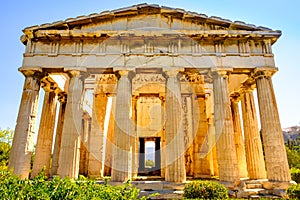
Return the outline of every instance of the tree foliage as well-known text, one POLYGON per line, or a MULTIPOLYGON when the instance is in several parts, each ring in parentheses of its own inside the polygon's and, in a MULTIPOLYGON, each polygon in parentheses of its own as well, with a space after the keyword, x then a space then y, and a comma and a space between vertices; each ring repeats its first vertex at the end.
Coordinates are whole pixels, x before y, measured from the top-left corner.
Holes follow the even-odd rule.
POLYGON ((9 157, 12 143, 13 135, 14 131, 8 128, 4 130, 0 129, 0 169, 6 169, 8 164, 9 157))

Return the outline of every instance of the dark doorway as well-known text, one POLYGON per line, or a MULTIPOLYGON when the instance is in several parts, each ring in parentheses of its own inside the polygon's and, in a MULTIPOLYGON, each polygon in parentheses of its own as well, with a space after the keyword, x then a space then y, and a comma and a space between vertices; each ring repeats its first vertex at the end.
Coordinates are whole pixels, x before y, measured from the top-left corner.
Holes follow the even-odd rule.
POLYGON ((161 160, 161 155, 160 150, 161 142, 160 137, 156 137, 152 138, 139 138, 139 169, 138 174, 141 175, 151 175, 160 176, 161 160))

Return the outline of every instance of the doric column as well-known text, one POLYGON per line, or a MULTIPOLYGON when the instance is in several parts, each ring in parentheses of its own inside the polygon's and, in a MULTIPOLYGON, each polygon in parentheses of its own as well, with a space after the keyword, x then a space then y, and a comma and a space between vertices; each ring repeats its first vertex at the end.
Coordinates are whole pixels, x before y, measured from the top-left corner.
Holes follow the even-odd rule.
POLYGON ((30 169, 30 163, 34 145, 34 139, 35 127, 37 111, 39 95, 41 73, 37 71, 31 71, 22 71, 25 76, 25 81, 23 89, 22 97, 20 105, 17 119, 17 123, 15 129, 13 142, 9 160, 9 169, 12 169, 14 174, 18 175, 21 179, 28 178, 30 169))
POLYGON ((61 146, 59 158, 58 174, 60 177, 64 177, 77 178, 79 170, 79 161, 80 139, 80 135, 82 131, 82 104, 81 104, 83 88, 83 81, 81 76, 81 72, 76 70, 71 70, 73 71, 69 71, 70 77, 70 81, 68 89, 68 96, 65 113, 65 118, 63 127, 63 131, 61 141, 61 146))
POLYGON ((265 165, 264 161, 262 145, 260 135, 258 128, 258 125, 253 95, 251 87, 245 85, 242 89, 242 98, 241 96, 242 109, 243 123, 245 140, 246 156, 247 161, 248 177, 251 179, 266 179, 265 165))
POLYGON ((103 93, 99 94, 94 93, 94 98, 92 114, 92 122, 91 133, 89 139, 89 149, 90 153, 89 154, 88 175, 90 177, 96 178, 103 177, 104 166, 103 159, 103 151, 105 151, 104 146, 104 125, 106 113, 107 99, 108 101, 107 95, 103 93))
POLYGON ((138 173, 139 163, 139 156, 138 158, 139 152, 139 141, 137 135, 137 104, 138 96, 134 96, 132 99, 132 121, 134 126, 133 131, 134 138, 133 136, 132 139, 132 143, 134 144, 133 149, 133 164, 132 177, 137 177, 138 173))
POLYGON ((234 137, 236 150, 237 156, 238 165, 239 175, 240 178, 244 178, 248 177, 247 166, 245 151, 245 148, 243 136, 241 124, 240 115, 238 103, 240 100, 240 99, 239 95, 233 95, 235 96, 231 96, 231 107, 233 123, 234 133, 234 137))
POLYGON ((271 78, 271 74, 267 71, 259 71, 255 74, 260 114, 261 128, 265 155, 267 175, 267 178, 272 181, 289 181, 291 180, 287 158, 280 121, 274 92, 271 78))
POLYGON ((169 71, 165 73, 167 77, 166 86, 166 131, 165 135, 166 143, 165 151, 166 157, 166 173, 165 177, 166 181, 173 182, 182 182, 186 180, 185 162, 184 153, 184 138, 182 126, 182 113, 181 102, 182 104, 181 94, 180 83, 178 79, 178 71, 169 71))
POLYGON ((160 165, 161 171, 161 178, 165 179, 166 169, 166 153, 165 148, 166 148, 165 131, 165 121, 166 123, 165 114, 165 94, 159 94, 159 97, 161 101, 162 113, 162 119, 163 125, 161 139, 161 167, 160 165))
POLYGON ((194 122, 199 124, 194 124, 197 128, 196 133, 196 135, 194 139, 194 178, 210 178, 213 173, 211 167, 211 156, 211 147, 209 143, 208 123, 206 114, 205 109, 206 111, 205 95, 200 95, 196 98, 197 103, 195 103, 196 108, 194 108, 194 115, 195 115, 199 116, 199 120, 195 120, 197 116, 194 116, 194 122))
POLYGON ((42 82, 42 86, 45 92, 43 106, 41 116, 39 129, 38 134, 34 159, 32 171, 31 178, 33 178, 39 174, 45 166, 45 175, 49 177, 50 173, 50 164, 52 149, 54 130, 56 113, 57 103, 57 87, 55 83, 51 83, 47 81, 42 82))
POLYGON ((197 133, 193 130, 194 128, 193 123, 192 102, 192 97, 189 93, 189 95, 182 95, 182 120, 183 130, 184 140, 184 144, 185 156, 184 154, 185 160, 185 165, 186 175, 189 176, 193 176, 194 174, 194 146, 194 141, 196 134, 197 133))
POLYGON ((65 116, 65 111, 67 98, 67 94, 63 92, 58 94, 58 99, 60 103, 59 113, 56 130, 55 140, 53 152, 51 173, 53 177, 53 175, 57 175, 57 172, 59 164, 59 155, 61 146, 61 142, 63 127, 65 116))
POLYGON ((213 82, 214 104, 214 114, 216 134, 217 155, 218 159, 219 171, 219 175, 220 181, 234 182, 239 179, 236 153, 234 139, 234 134, 232 118, 230 104, 229 92, 228 83, 228 76, 226 71, 215 71, 213 74, 213 82))
POLYGON ((86 175, 87 175, 88 169, 87 160, 88 162, 88 153, 87 148, 90 128, 90 122, 91 118, 87 112, 86 111, 83 115, 83 128, 81 137, 80 152, 80 159, 79 170, 79 174, 86 175))
POLYGON ((111 181, 115 181, 122 182, 126 181, 131 178, 132 172, 132 158, 133 148, 134 144, 132 144, 132 139, 134 136, 133 125, 130 114, 132 99, 132 94, 131 75, 130 71, 123 70, 118 71, 119 79, 117 85, 116 106, 115 111, 114 134, 114 152, 112 166, 112 170, 111 181))
POLYGON ((109 121, 107 131, 107 135, 105 153, 105 161, 104 172, 104 176, 111 176, 112 163, 114 144, 113 145, 114 137, 114 114, 113 116, 115 101, 115 96, 112 95, 108 97, 109 102, 111 102, 111 106, 107 112, 109 112, 109 121))

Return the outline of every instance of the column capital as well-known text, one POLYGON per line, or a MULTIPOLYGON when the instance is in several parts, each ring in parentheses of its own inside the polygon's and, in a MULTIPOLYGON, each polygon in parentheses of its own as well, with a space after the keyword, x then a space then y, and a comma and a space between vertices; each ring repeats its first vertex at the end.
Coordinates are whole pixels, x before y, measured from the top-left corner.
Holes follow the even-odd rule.
POLYGON ((67 102, 67 93, 63 92, 59 92, 61 93, 58 93, 58 100, 61 102, 59 103, 63 103, 67 102))
POLYGON ((41 86, 45 91, 46 92, 53 92, 57 93, 60 91, 58 91, 59 89, 57 83, 53 82, 55 81, 50 80, 49 76, 45 76, 47 77, 42 78, 41 82, 41 86))
POLYGON ((122 78, 123 77, 129 77, 127 78, 132 79, 135 75, 134 69, 114 69, 115 74, 118 79, 122 78))
POLYGON ((255 80, 259 78, 270 78, 274 75, 273 74, 277 72, 279 70, 276 68, 271 68, 273 69, 267 68, 257 68, 251 73, 250 77, 251 77, 255 80))
POLYGON ((183 72, 185 70, 181 69, 167 69, 169 70, 165 70, 163 71, 163 75, 166 79, 170 77, 178 77, 179 73, 183 72))
POLYGON ((41 79, 44 75, 44 74, 41 68, 32 68, 28 69, 24 68, 19 68, 18 70, 26 77, 35 77, 41 79))
POLYGON ((241 96, 240 98, 240 93, 236 92, 232 94, 231 93, 230 98, 233 103, 238 103, 241 99, 240 100, 241 96))
POLYGON ((229 74, 231 73, 233 69, 231 68, 226 68, 224 69, 212 69, 211 72, 212 77, 215 78, 219 76, 223 77, 224 78, 228 78, 229 74))
POLYGON ((255 85, 250 83, 245 82, 245 84, 244 82, 240 88, 240 92, 242 93, 253 92, 254 88, 255 90, 255 85))
POLYGON ((71 77, 69 78, 76 77, 85 78, 89 75, 88 74, 86 69, 78 68, 80 69, 75 68, 73 69, 69 68, 71 69, 67 69, 63 70, 71 77))

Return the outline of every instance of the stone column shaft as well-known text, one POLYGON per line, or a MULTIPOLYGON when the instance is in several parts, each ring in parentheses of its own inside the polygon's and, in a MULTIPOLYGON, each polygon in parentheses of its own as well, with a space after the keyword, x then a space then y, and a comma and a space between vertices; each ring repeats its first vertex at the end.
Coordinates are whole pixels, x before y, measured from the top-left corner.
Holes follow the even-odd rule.
POLYGON ((259 106, 260 113, 261 127, 266 163, 267 174, 267 178, 272 181, 289 181, 291 180, 287 158, 280 121, 277 106, 276 100, 270 75, 267 74, 267 72, 258 72, 256 79, 257 90, 259 106))
POLYGON ((114 143, 114 113, 113 115, 114 110, 115 100, 115 96, 113 96, 109 98, 111 98, 112 106, 110 111, 110 115, 108 129, 106 144, 105 157, 105 162, 104 175, 107 176, 111 176, 112 164, 113 155, 114 143))
POLYGON ((256 111, 252 91, 245 90, 242 96, 242 106, 243 122, 245 139, 246 155, 247 163, 248 175, 250 179, 266 179, 265 165, 261 140, 257 122, 256 111))
POLYGON ((115 111, 114 134, 114 152, 112 166, 112 170, 111 181, 123 182, 131 179, 132 171, 132 156, 133 150, 132 137, 134 137, 133 132, 133 125, 130 114, 132 99, 132 92, 131 81, 129 75, 129 71, 119 71, 119 75, 121 76, 118 81, 117 85, 116 106, 115 111))
POLYGON ((138 98, 136 95, 133 99, 132 97, 132 120, 134 124, 133 132, 132 143, 134 144, 133 147, 133 165, 132 163, 133 168, 132 173, 132 177, 137 177, 138 173, 139 163, 139 159, 138 154, 139 156, 139 150, 138 145, 139 147, 139 142, 137 134, 137 102, 138 98))
POLYGON ((215 72, 213 78, 213 82, 214 104, 214 114, 216 134, 217 153, 219 169, 219 177, 221 181, 234 182, 238 180, 239 178, 238 170, 236 153, 234 139, 234 133, 232 119, 230 104, 228 84, 228 78, 226 74, 222 74, 222 72, 215 72))
POLYGON ((83 128, 81 137, 80 152, 80 159, 79 170, 79 174, 86 175, 87 175, 87 167, 88 169, 87 161, 88 159, 87 154, 88 156, 87 149, 88 139, 90 127, 90 119, 91 119, 88 113, 84 113, 83 118, 83 128))
POLYGON ((103 177, 103 170, 104 166, 103 159, 103 151, 105 151, 105 149, 103 149, 104 135, 104 124, 106 112, 107 101, 108 99, 106 95, 106 94, 101 93, 103 94, 95 94, 94 99, 93 105, 92 124, 92 128, 91 133, 89 139, 89 151, 90 151, 89 155, 88 176, 91 177, 96 178, 103 177))
POLYGON ((79 170, 80 141, 80 137, 82 130, 82 108, 81 101, 82 99, 83 85, 82 81, 80 77, 80 71, 74 71, 69 72, 71 76, 70 81, 68 92, 68 96, 65 113, 65 118, 64 122, 63 129, 59 159, 58 175, 63 178, 64 177, 77 178, 79 170))
POLYGON ((186 179, 185 163, 184 154, 184 138, 182 126, 182 121, 181 94, 180 83, 177 77, 177 72, 170 71, 166 73, 168 77, 167 79, 166 88, 166 132, 165 136, 166 142, 165 152, 166 156, 166 173, 165 177, 166 181, 173 182, 184 182, 186 179))
MULTIPOLYGON (((211 147, 209 143, 208 124, 208 123, 205 110, 206 109, 205 96, 201 96, 197 97, 197 102, 198 108, 193 109, 198 112, 194 113, 199 116, 199 117, 198 121, 193 121, 199 125, 196 125, 197 129, 196 131, 196 135, 194 139, 194 178, 210 178, 213 173, 213 169, 211 169, 211 158, 210 160, 211 154, 211 147)), ((196 116, 194 116, 194 119, 196 119, 196 116)))
POLYGON ((65 115, 66 101, 66 95, 62 95, 64 96, 63 99, 60 100, 60 106, 58 120, 57 124, 55 140, 53 153, 52 162, 52 170, 51 174, 53 175, 57 175, 57 171, 59 164, 59 157, 61 145, 61 142, 63 127, 65 115))
POLYGON ((238 105, 239 99, 237 99, 233 97, 231 100, 231 106, 233 123, 234 131, 234 137, 238 163, 239 175, 240 178, 244 178, 248 177, 247 166, 246 158, 244 141, 242 131, 240 116, 239 108, 238 105))
POLYGON ((13 142, 9 160, 9 169, 13 169, 13 173, 17 175, 23 179, 29 176, 31 156, 33 151, 34 143, 34 138, 36 119, 38 103, 40 86, 40 78, 38 72, 28 71, 23 73, 26 76, 18 115, 17 119, 17 123, 15 129, 13 142))
POLYGON ((43 169, 45 166, 45 175, 49 177, 50 173, 50 164, 52 149, 54 130, 56 113, 57 101, 57 94, 53 91, 45 91, 43 107, 41 117, 38 135, 36 147, 36 151, 34 159, 32 172, 31 174, 31 178, 33 178, 39 174, 43 169))

